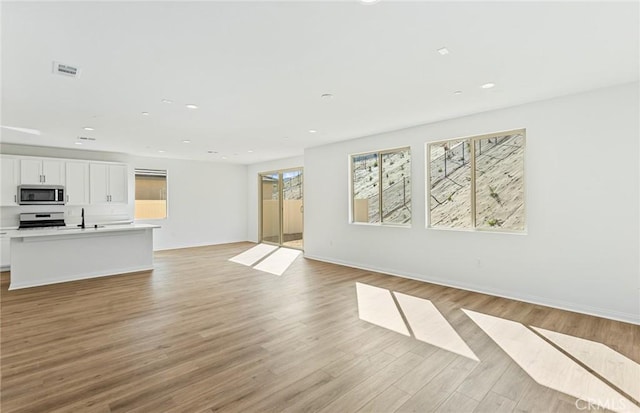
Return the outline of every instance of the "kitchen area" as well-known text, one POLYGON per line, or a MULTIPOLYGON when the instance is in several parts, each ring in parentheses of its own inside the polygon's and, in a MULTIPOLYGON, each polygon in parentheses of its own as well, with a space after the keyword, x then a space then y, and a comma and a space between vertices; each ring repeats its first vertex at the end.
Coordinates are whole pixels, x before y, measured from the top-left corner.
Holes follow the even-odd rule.
POLYGON ((10 290, 95 277, 149 270, 153 268, 153 229, 161 227, 151 224, 135 224, 129 197, 131 190, 129 165, 123 163, 8 155, 0 155, 1 175, 0 209, 1 271, 11 271, 10 290))

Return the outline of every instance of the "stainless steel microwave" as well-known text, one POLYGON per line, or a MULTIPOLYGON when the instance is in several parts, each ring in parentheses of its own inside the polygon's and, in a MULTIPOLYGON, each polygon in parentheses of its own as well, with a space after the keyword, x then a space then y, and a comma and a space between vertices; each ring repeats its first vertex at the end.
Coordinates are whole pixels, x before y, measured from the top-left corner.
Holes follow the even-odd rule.
POLYGON ((21 205, 65 205, 65 190, 63 186, 53 185, 20 185, 18 188, 18 203, 21 205))

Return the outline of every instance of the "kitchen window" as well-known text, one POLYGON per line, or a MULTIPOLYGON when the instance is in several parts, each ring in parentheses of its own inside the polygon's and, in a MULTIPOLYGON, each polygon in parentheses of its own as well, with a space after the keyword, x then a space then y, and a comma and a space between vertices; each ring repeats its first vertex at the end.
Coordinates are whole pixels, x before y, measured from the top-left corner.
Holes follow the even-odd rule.
POLYGON ((426 148, 427 170, 427 188, 428 228, 449 229, 474 229, 509 232, 524 232, 526 227, 525 215, 524 186, 525 129, 429 143, 426 148))
POLYGON ((135 169, 135 220, 162 219, 167 219, 167 170, 135 169))
POLYGON ((409 148, 396 149, 351 155, 351 179, 352 223, 411 225, 411 161, 409 148))

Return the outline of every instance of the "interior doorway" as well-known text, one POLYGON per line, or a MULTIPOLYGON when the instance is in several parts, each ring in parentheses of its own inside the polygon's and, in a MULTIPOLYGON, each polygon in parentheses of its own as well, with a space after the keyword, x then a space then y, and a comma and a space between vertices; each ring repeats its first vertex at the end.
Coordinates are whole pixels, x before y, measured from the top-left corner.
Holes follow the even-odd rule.
POLYGON ((294 168, 284 170, 272 171, 259 174, 260 210, 260 240, 265 243, 299 249, 303 249, 303 168, 294 168))

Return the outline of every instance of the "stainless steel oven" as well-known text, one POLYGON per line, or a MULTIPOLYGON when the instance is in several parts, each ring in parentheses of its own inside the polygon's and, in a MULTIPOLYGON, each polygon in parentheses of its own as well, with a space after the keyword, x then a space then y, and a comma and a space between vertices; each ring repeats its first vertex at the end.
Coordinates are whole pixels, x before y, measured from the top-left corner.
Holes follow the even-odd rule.
POLYGON ((18 188, 18 203, 21 205, 65 205, 65 190, 63 186, 53 185, 20 185, 18 188))

